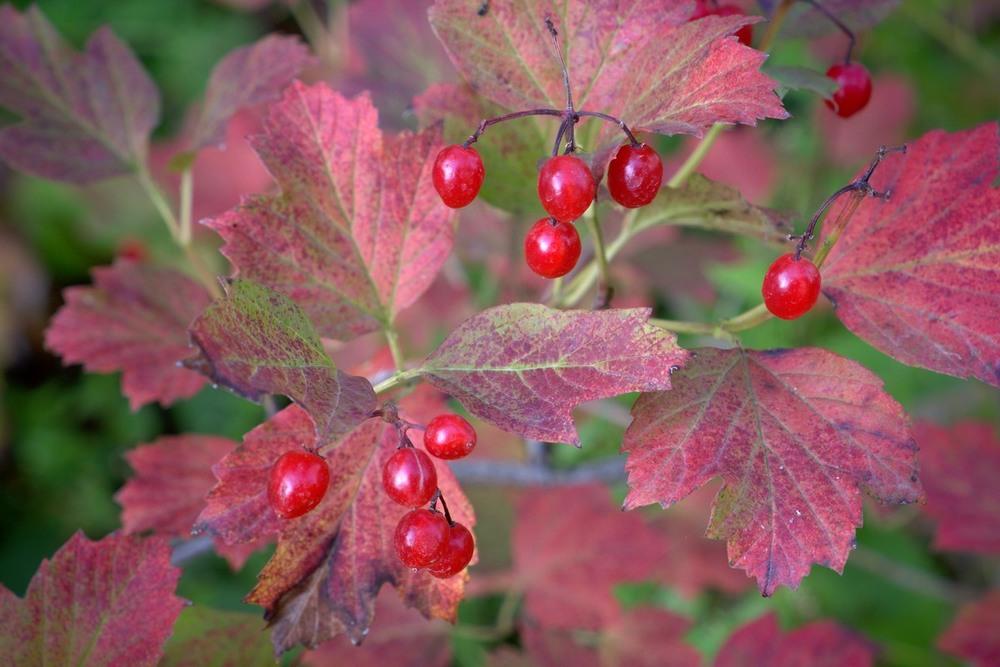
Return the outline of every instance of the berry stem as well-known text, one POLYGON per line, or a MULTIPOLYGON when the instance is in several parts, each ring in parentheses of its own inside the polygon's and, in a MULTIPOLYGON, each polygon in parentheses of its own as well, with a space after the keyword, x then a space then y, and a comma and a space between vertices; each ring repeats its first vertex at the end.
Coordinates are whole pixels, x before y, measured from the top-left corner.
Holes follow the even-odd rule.
POLYGON ((482 120, 474 133, 467 138, 462 147, 467 149, 474 143, 475 143, 487 128, 492 125, 520 118, 539 115, 558 116, 563 117, 566 113, 560 110, 539 108, 515 112, 492 118, 482 120))
POLYGON ((440 500, 443 509, 443 513, 450 527, 454 527, 455 523, 451 515, 446 501, 440 489, 437 489, 435 492, 430 504, 430 511, 437 511, 437 502, 440 500))
POLYGON ((626 136, 633 147, 638 148, 641 144, 636 138, 624 121, 616 117, 601 112, 585 111, 580 111, 575 114, 581 117, 593 117, 601 119, 611 123, 617 124, 626 136))
POLYGON ((835 24, 847 37, 849 41, 844 60, 845 65, 850 64, 853 51, 856 41, 856 37, 853 31, 847 26, 831 12, 820 4, 817 0, 802 0, 812 6, 825 16, 829 20, 835 24))

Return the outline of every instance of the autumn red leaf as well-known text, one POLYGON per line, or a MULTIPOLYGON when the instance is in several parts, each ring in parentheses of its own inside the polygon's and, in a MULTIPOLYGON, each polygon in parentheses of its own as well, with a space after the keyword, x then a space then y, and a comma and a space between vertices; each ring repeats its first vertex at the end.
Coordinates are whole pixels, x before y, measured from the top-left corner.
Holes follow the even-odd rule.
POLYGON ((853 361, 817 348, 761 351, 701 349, 683 372, 676 374, 673 391, 641 395, 632 408, 633 419, 621 447, 629 455, 626 465, 630 490, 625 501, 626 509, 653 503, 670 506, 716 476, 725 482, 715 500, 707 535, 728 541, 730 564, 757 578, 761 593, 768 596, 781 584, 795 588, 815 562, 841 572, 862 521, 861 487, 890 505, 917 501, 922 493, 916 477, 915 448, 902 407, 885 392, 879 378, 853 361))
MULTIPOLYGON (((758 71, 765 56, 728 38, 753 17, 715 17, 689 24, 690 3, 640 0, 622 5, 616 2, 567 3, 555 12, 544 0, 532 0, 515 5, 496 3, 481 17, 476 4, 455 0, 438 0, 430 12, 431 23, 459 71, 481 94, 507 109, 565 108, 566 96, 558 61, 543 19, 550 16, 559 34, 560 46, 566 57, 576 109, 610 113, 623 118, 633 130, 700 135, 715 122, 753 124, 759 119, 788 117, 774 92, 775 82, 758 71)), ((614 136, 619 144, 623 139, 617 127, 609 124, 604 136, 614 136)))
POLYGON ((263 667, 275 664, 270 644, 264 633, 264 623, 257 614, 219 610, 199 605, 192 605, 181 612, 173 632, 164 649, 164 655, 158 667, 202 667, 209 665, 240 667, 263 667))
POLYGON ((757 667, 761 665, 772 667, 798 667, 804 665, 819 667, 864 667, 874 665, 878 652, 874 644, 859 634, 832 621, 817 621, 784 633, 780 631, 776 614, 769 613, 735 631, 722 647, 714 663, 714 667, 757 667))
POLYGON ((963 606, 955 619, 938 640, 938 647, 942 650, 958 656, 974 667, 989 667, 1000 664, 1000 635, 996 632, 1000 624, 1000 591, 989 591, 982 599, 974 603, 963 606))
POLYGON ((1000 312, 1000 214, 1000 191, 993 185, 997 178, 999 145, 997 123, 990 123, 954 134, 934 130, 908 146, 906 155, 888 157, 902 164, 888 203, 877 200, 862 202, 823 267, 823 292, 835 303, 837 316, 851 331, 885 353, 904 363, 963 378, 973 377, 1000 387, 1000 327, 995 313, 1000 312))
POLYGON ((225 239, 222 250, 242 275, 290 296, 305 309, 321 336, 344 339, 391 326, 394 316, 412 303, 429 287, 451 249, 455 213, 443 205, 433 188, 430 171, 441 144, 440 128, 384 137, 378 128, 377 112, 366 95, 349 100, 322 84, 310 87, 296 82, 286 90, 282 100, 271 107, 261 135, 253 140, 254 148, 281 188, 282 194, 250 196, 237 208, 205 222, 225 239))
POLYGON ((508 432, 544 441, 580 444, 571 416, 572 409, 588 401, 634 391, 666 390, 670 387, 670 373, 686 361, 688 353, 676 345, 675 335, 647 324, 649 309, 590 311, 559 311, 538 304, 518 303, 491 308, 467 320, 449 335, 416 372, 434 386, 461 401, 470 412, 508 432))
POLYGON ((369 635, 360 646, 355 646, 344 636, 339 636, 320 645, 316 650, 305 652, 302 657, 302 663, 310 667, 340 667, 347 664, 353 667, 385 667, 399 665, 410 667, 447 667, 452 664, 452 652, 450 644, 450 625, 439 620, 428 620, 415 610, 406 607, 398 595, 384 587, 377 597, 375 618, 369 635))
POLYGON ((119 41, 107 27, 99 29, 90 39, 82 53, 76 51, 59 35, 36 7, 30 7, 21 14, 13 5, 5 4, 0 12, 0 104, 22 117, 23 122, 0 129, 0 158, 20 170, 49 179, 83 184, 131 172, 145 160, 149 135, 159 119, 159 92, 129 47, 119 41))
POLYGON ((914 425, 913 434, 920 448, 921 478, 926 490, 927 500, 924 510, 937 524, 934 543, 935 549, 1000 555, 1000 491, 997 486, 997 480, 1000 476, 1000 439, 997 435, 995 425, 983 422, 962 422, 948 428, 923 421, 914 425))
POLYGON ((572 628, 599 629, 618 618, 621 609, 614 595, 614 587, 621 583, 642 581, 650 577, 656 566, 666 553, 667 543, 644 522, 639 514, 622 514, 605 486, 590 485, 543 488, 527 492, 519 504, 512 540, 515 580, 512 585, 524 591, 524 613, 530 621, 552 628, 572 628))
POLYGON ((213 68, 202 102, 188 140, 188 150, 195 150, 208 146, 217 146, 223 143, 228 122, 238 110, 277 99, 284 88, 307 66, 315 62, 305 45, 295 36, 268 35, 254 44, 237 49, 228 55, 213 68))
MULTIPOLYGON (((278 654, 299 643, 312 647, 340 633, 359 643, 372 623, 374 599, 383 583, 389 583, 402 595, 407 605, 418 608, 425 616, 454 621, 457 605, 463 594, 466 574, 439 581, 424 571, 414 573, 400 563, 392 547, 395 526, 407 509, 391 501, 384 491, 381 476, 385 460, 396 450, 399 440, 395 429, 378 420, 368 420, 325 451, 331 470, 331 483, 325 498, 317 508, 301 518, 279 522, 268 505, 266 489, 270 465, 283 452, 298 446, 311 435, 312 422, 303 410, 293 404, 247 435, 243 444, 214 468, 220 482, 209 495, 207 506, 198 521, 199 528, 209 530, 231 543, 254 540, 271 530, 278 530, 278 549, 259 576, 259 582, 246 601, 263 606, 273 631, 271 640, 278 654)), ((446 466, 438 465, 438 482, 453 517, 471 529, 475 523, 471 507, 446 466)), ((421 413, 409 418, 424 422, 431 416, 421 413)), ((434 409, 437 414, 445 409, 439 398, 434 409)), ((404 398, 400 407, 405 411, 409 401, 404 398)), ((418 432, 410 434, 419 445, 418 432)))
MULTIPOLYGON (((227 279, 225 298, 215 301, 191 324, 190 335, 201 354, 184 361, 188 366, 198 370, 216 382, 251 400, 260 400, 266 394, 284 394, 300 404, 315 421, 318 447, 337 439, 371 416, 377 401, 373 388, 365 378, 349 375, 336 369, 306 313, 289 297, 247 280, 227 279)), ((311 448, 314 443, 304 443, 311 448)))
POLYGON ((188 324, 211 302, 211 296, 203 285, 175 270, 127 260, 118 260, 110 267, 93 269, 94 286, 68 288, 63 294, 65 303, 49 324, 45 339, 47 347, 63 357, 64 364, 81 363, 90 372, 122 371, 122 388, 133 410, 153 400, 168 405, 179 399, 193 396, 205 383, 204 377, 178 364, 191 353, 187 331, 188 324))
POLYGON ((683 636, 691 625, 689 621, 670 611, 654 607, 638 606, 620 614, 595 633, 584 634, 577 630, 537 625, 527 625, 521 629, 521 639, 534 667, 617 667, 625 664, 631 667, 685 667, 700 664, 701 656, 693 647, 684 643, 683 636))
POLYGON ((157 665, 163 651, 163 647, 185 602, 173 594, 181 571, 170 564, 170 550, 166 539, 161 537, 144 538, 114 534, 94 543, 78 532, 48 561, 43 561, 30 583, 23 600, 0 584, 0 657, 5 665, 58 664, 157 665))

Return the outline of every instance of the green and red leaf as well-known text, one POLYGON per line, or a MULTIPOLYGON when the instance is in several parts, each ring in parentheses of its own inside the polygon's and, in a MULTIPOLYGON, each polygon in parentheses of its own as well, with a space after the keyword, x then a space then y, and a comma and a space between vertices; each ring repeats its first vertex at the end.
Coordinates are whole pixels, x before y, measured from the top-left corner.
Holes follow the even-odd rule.
POLYGON ((0 652, 6 665, 93 664, 151 666, 158 664, 164 645, 185 602, 173 594, 181 571, 170 564, 170 549, 165 538, 112 535, 93 543, 81 533, 77 533, 48 561, 44 561, 29 584, 25 597, 21 599, 0 584, 0 652))
POLYGON ((761 665, 772 667, 795 667, 806 665, 817 667, 872 667, 879 652, 874 644, 859 634, 832 621, 817 621, 785 633, 780 631, 776 614, 768 613, 736 630, 722 647, 714 663, 714 667, 755 667, 761 665))
POLYGON ((633 407, 633 421, 623 440, 630 490, 625 501, 626 509, 657 502, 667 508, 716 476, 725 482, 714 503, 708 536, 728 540, 730 564, 757 578, 760 591, 769 596, 780 584, 796 587, 815 562, 840 572, 854 543, 855 529, 862 524, 861 487, 887 503, 914 503, 922 495, 916 476, 915 448, 904 411, 883 389, 881 379, 854 362, 814 347, 795 350, 758 351, 703 349, 675 379, 676 388, 669 392, 642 394, 633 407))
POLYGON ((670 374, 686 361, 689 353, 676 345, 675 335, 648 324, 649 309, 628 309, 597 311, 558 311, 539 304, 517 303, 491 308, 471 318, 450 334, 417 371, 431 384, 461 401, 470 412, 506 431, 537 440, 580 444, 570 412, 582 403, 634 391, 658 391, 670 389, 670 374))
POLYGON ((0 129, 0 157, 19 170, 54 180, 83 184, 131 172, 145 161, 150 133, 159 119, 159 92, 131 50, 105 26, 94 33, 82 53, 77 52, 59 35, 36 7, 30 7, 22 14, 11 4, 0 5, 0 105, 22 117, 22 123, 0 129))
POLYGON ((192 396, 206 384, 204 377, 179 365, 191 352, 186 328, 211 301, 211 296, 204 286, 176 270, 120 259, 113 266, 93 269, 94 287, 70 287, 64 293, 65 304, 53 318, 46 332, 45 346, 62 356, 64 363, 81 363, 90 372, 122 371, 122 389, 133 409, 155 400, 166 406, 179 399, 192 396))
POLYGON ((1000 635, 996 632, 1000 624, 1000 591, 993 590, 989 592, 978 601, 963 606, 955 619, 938 640, 938 647, 944 651, 960 657, 969 665, 976 667, 989 667, 1000 664, 1000 635))
POLYGON ((262 631, 266 628, 259 615, 242 612, 223 611, 198 605, 193 605, 183 610, 177 621, 173 634, 165 646, 163 658, 157 667, 203 667, 207 665, 242 667, 269 667, 275 663, 270 645, 262 631))
POLYGON ((240 206, 205 223, 224 237, 223 251, 243 277, 260 282, 291 297, 304 308, 322 336, 343 339, 390 326, 396 314, 414 302, 430 286, 451 249, 455 213, 443 205, 433 188, 430 171, 442 143, 440 127, 385 138, 378 128, 377 112, 366 95, 349 100, 322 84, 310 87, 294 82, 264 121, 264 133, 253 141, 254 148, 283 191, 278 195, 248 196, 240 206))
POLYGON ((908 146, 906 155, 888 157, 902 164, 888 201, 862 202, 823 266, 823 292, 835 303, 837 316, 855 334, 902 363, 964 378, 973 377, 1000 387, 1000 323, 995 314, 1000 311, 1000 210, 1000 190, 996 186, 1000 145, 996 122, 953 134, 934 130, 908 146))

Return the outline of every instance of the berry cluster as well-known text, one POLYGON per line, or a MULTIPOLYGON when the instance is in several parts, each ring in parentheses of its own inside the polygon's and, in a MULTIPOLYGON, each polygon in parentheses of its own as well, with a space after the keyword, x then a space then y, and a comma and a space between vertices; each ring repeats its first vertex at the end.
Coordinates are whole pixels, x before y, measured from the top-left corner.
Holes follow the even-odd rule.
MULTIPOLYGON (((394 535, 394 549, 400 561, 408 567, 415 569, 426 568, 435 577, 448 578, 462 571, 471 561, 474 550, 474 541, 471 532, 462 524, 453 520, 438 486, 436 469, 430 456, 422 450, 416 449, 405 435, 406 426, 397 424, 401 435, 400 447, 384 464, 382 479, 386 493, 395 502, 412 509, 399 520, 394 535), (437 511, 438 500, 442 503, 444 513, 437 511)), ((433 418, 424 430, 424 443, 426 450, 436 457, 444 459, 457 459, 468 455, 475 447, 477 436, 471 424, 459 415, 445 414, 433 418)))
MULTIPOLYGON (((440 198, 448 207, 459 208, 469 205, 476 197, 485 179, 485 171, 480 154, 471 146, 490 125, 530 115, 558 116, 562 119, 551 157, 543 163, 538 173, 537 192, 541 205, 549 216, 534 223, 525 240, 525 257, 528 265, 535 273, 546 278, 557 278, 568 274, 575 266, 581 254, 581 237, 572 223, 582 216, 596 198, 598 180, 591 165, 576 153, 572 130, 583 116, 594 117, 617 124, 629 141, 620 147, 607 168, 608 188, 612 198, 624 207, 635 208, 647 205, 656 197, 662 181, 663 169, 660 157, 653 148, 639 142, 621 119, 597 112, 577 111, 573 106, 568 74, 561 53, 556 47, 567 96, 566 109, 533 109, 484 120, 463 145, 450 145, 440 151, 433 166, 432 179, 440 198), (559 155, 558 148, 565 137, 566 151, 559 155)), ((550 20, 545 20, 554 42, 557 34, 550 20)))

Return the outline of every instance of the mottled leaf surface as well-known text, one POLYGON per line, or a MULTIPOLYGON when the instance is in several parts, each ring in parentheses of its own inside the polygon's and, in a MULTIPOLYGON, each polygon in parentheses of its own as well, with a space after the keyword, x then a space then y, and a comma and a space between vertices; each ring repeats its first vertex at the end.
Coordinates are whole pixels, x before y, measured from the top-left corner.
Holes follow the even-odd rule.
POLYGON ((11 4, 0 5, 0 105, 22 117, 22 123, 0 129, 0 157, 17 169, 49 179, 82 184, 130 172, 145 160, 149 136, 159 117, 159 92, 132 52, 106 27, 95 32, 81 54, 66 43, 35 6, 21 13, 11 4))
POLYGON ((722 647, 714 663, 714 667, 756 667, 762 665, 773 667, 796 667, 806 665, 817 667, 872 667, 878 654, 877 647, 861 635, 831 621, 817 621, 788 632, 780 631, 776 614, 769 613, 736 630, 722 647))
POLYGON ((656 565, 666 555, 667 543, 646 524, 638 513, 622 514, 605 486, 592 485, 543 488, 526 493, 519 505, 512 539, 515 576, 515 585, 524 591, 524 614, 534 622, 553 628, 573 628, 600 629, 618 617, 620 607, 613 590, 619 583, 642 581, 650 577, 656 565))
POLYGON ((1000 387, 1000 292, 995 288, 1000 281, 1000 191, 995 187, 1000 149, 996 122, 953 134, 933 130, 908 146, 906 155, 890 155, 883 169, 892 169, 892 160, 901 165, 888 202, 870 200, 862 203, 823 266, 823 292, 836 304, 836 314, 850 330, 880 350, 903 363, 963 378, 973 377, 1000 387))
MULTIPOLYGON (((699 135, 714 123, 755 123, 759 118, 788 116, 773 91, 774 82, 758 71, 765 55, 739 44, 731 35, 751 18, 743 17, 711 18, 687 24, 692 5, 683 1, 637 0, 626 2, 603 1, 583 3, 534 0, 518 3, 493 3, 485 16, 478 16, 478 5, 460 0, 439 0, 430 11, 431 23, 458 69, 479 92, 508 110, 541 107, 564 109, 566 104, 562 75, 543 17, 550 16, 559 32, 559 43, 568 65, 576 109, 614 113, 636 130, 699 135)), ((623 140, 618 127, 609 124, 605 134, 623 140)))
POLYGON ((727 540, 730 564, 755 577, 762 593, 769 596, 780 584, 796 587, 815 562, 841 572, 862 521, 861 487, 888 504, 918 501, 921 493, 916 476, 915 448, 903 410, 884 390, 880 379, 856 363, 815 347, 792 350, 753 351, 702 349, 682 373, 675 374, 673 391, 641 395, 632 408, 633 419, 621 447, 629 456, 626 465, 630 490, 624 503, 627 509, 653 503, 669 506, 717 476, 725 482, 714 503, 708 536, 727 540))
MULTIPOLYGON (((265 607, 265 615, 273 628, 272 641, 277 654, 299 643, 312 647, 343 632, 354 642, 360 642, 372 622, 374 599, 384 582, 397 589, 407 605, 418 609, 426 616, 453 620, 465 587, 466 574, 439 581, 426 572, 413 572, 398 562, 391 543, 396 524, 407 509, 392 502, 385 494, 381 479, 382 466, 399 444, 396 430, 375 419, 367 421, 323 452, 331 466, 331 485, 322 503, 310 513, 298 519, 279 521, 268 506, 266 488, 270 467, 279 455, 298 446, 312 432, 311 419, 297 406, 290 406, 246 436, 243 444, 215 468, 220 481, 209 495, 207 507, 197 523, 229 542, 253 541, 270 530, 278 530, 278 549, 259 575, 259 582, 246 601, 265 607)), ((472 529, 475 522, 471 506, 445 465, 438 465, 439 484, 454 518, 472 529)), ((438 399, 431 414, 419 413, 406 418, 423 422, 446 408, 438 399)), ((409 437, 419 444, 421 433, 412 430, 409 437)), ((405 413, 407 399, 401 405, 405 413)))
POLYGON ((281 195, 250 196, 237 208, 205 222, 226 240, 222 252, 233 262, 242 277, 261 282, 293 298, 304 308, 322 336, 344 339, 389 326, 397 313, 413 303, 430 285, 451 249, 454 212, 443 205, 433 188, 429 171, 441 146, 440 127, 385 137, 378 128, 377 112, 366 95, 349 101, 323 84, 308 87, 296 82, 287 89, 281 101, 271 107, 262 135, 253 140, 254 148, 281 188, 281 195))
POLYGON ((926 489, 927 501, 924 511, 938 524, 933 543, 936 549, 987 554, 1000 554, 1000 488, 996 485, 1000 475, 1000 440, 997 436, 996 425, 984 422, 962 422, 946 428, 927 422, 918 422, 914 427, 914 436, 920 448, 918 458, 921 463, 921 479, 926 489))
POLYGON ((373 388, 365 378, 348 375, 335 368, 307 314, 291 299, 260 284, 240 279, 227 279, 225 297, 212 303, 190 327, 191 339, 201 352, 197 357, 186 361, 187 365, 200 371, 216 382, 251 400, 260 400, 265 394, 284 394, 300 404, 315 421, 318 447, 337 439, 370 416, 377 403, 373 388))
POLYGON ((78 532, 51 559, 43 562, 29 584, 25 597, 21 599, 0 584, 0 657, 5 665, 51 665, 84 664, 152 666, 157 664, 175 621, 185 603, 173 594, 181 571, 170 564, 170 550, 166 538, 143 538, 113 534, 97 542, 91 541, 78 532))
POLYGON ((689 353, 676 345, 675 335, 647 324, 649 309, 628 309, 597 311, 559 311, 537 304, 517 303, 490 308, 471 318, 452 332, 418 369, 422 377, 442 391, 459 399, 473 414, 509 432, 538 440, 580 444, 570 411, 584 402, 634 391, 656 391, 670 389, 670 372, 685 362, 689 353))
POLYGON ((257 614, 219 610, 199 605, 194 605, 187 608, 180 614, 172 635, 166 645, 159 667, 204 667, 209 665, 219 667, 273 667, 275 660, 264 630, 264 623, 257 614))
POLYGON ((192 150, 224 143, 227 123, 239 109, 278 99, 281 91, 306 67, 315 61, 304 44, 295 36, 269 35, 252 45, 237 49, 228 55, 213 68, 198 115, 188 140, 188 149, 192 150))
POLYGON ((993 590, 976 602, 962 607, 957 616, 938 641, 938 647, 947 652, 958 656, 974 667, 989 667, 1000 664, 1000 635, 996 632, 1000 624, 1000 591, 993 590))
POLYGON ((179 399, 192 396, 206 384, 204 377, 178 364, 191 354, 187 331, 189 324, 211 302, 211 296, 203 285, 175 270, 127 260, 118 260, 113 266, 93 269, 94 286, 72 287, 64 291, 64 304, 50 322, 45 338, 46 346, 61 356, 65 364, 82 363, 89 372, 122 372, 122 388, 133 410, 155 400, 166 406, 179 399))

